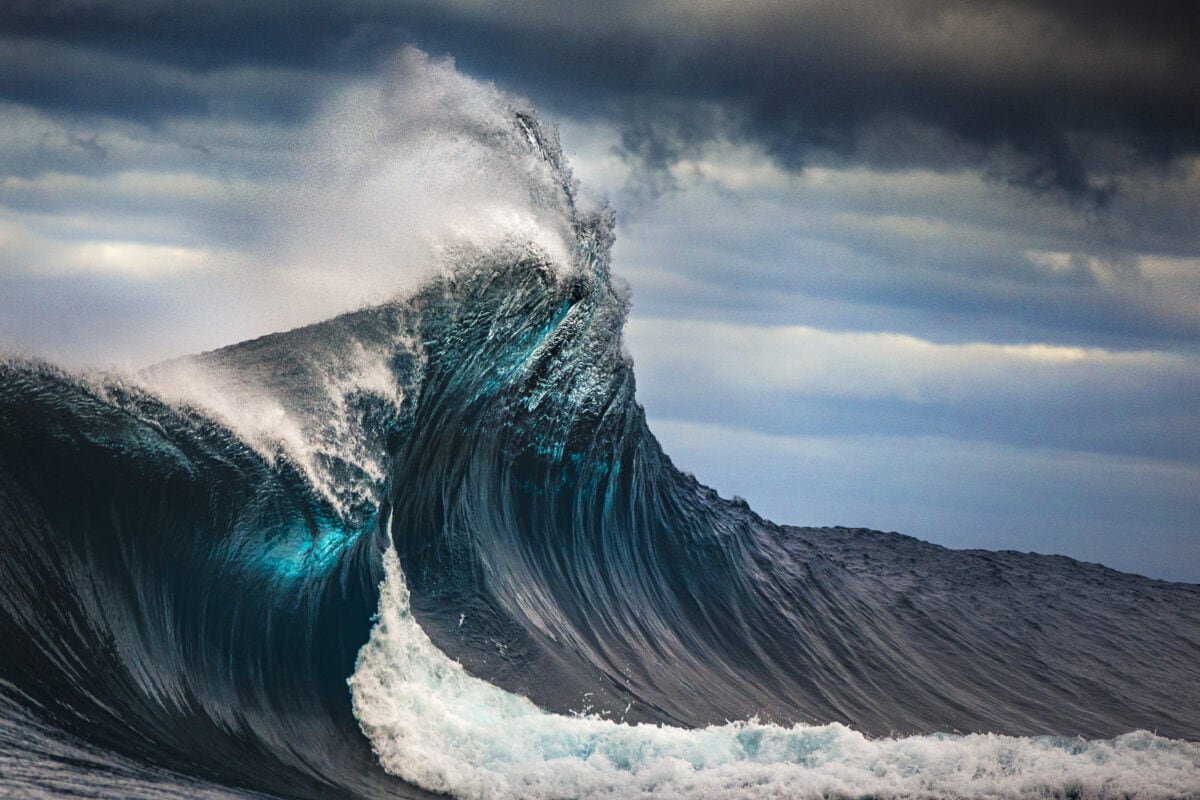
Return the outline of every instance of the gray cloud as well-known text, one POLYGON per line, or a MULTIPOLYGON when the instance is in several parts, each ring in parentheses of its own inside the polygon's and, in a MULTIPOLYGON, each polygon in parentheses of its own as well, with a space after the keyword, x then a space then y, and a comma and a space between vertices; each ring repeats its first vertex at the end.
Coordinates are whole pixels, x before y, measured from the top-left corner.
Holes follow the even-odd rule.
POLYGON ((1120 189, 1122 176, 1137 165, 1165 165, 1200 150, 1200 52, 1195 6, 1185 2, 1159 3, 1152 9, 1117 3, 1025 2, 970 4, 925 0, 886 4, 856 2, 691 4, 687 3, 504 4, 401 2, 305 3, 292 7, 283 23, 272 4, 218 2, 182 5, 152 0, 100 3, 15 3, 1 12, 6 66, 0 94, 21 102, 142 117, 210 113, 216 108, 285 119, 310 109, 311 81, 205 81, 240 67, 335 74, 365 70, 405 40, 454 54, 465 67, 526 91, 543 105, 622 121, 627 152, 652 167, 670 161, 698 141, 724 136, 753 139, 789 169, 832 159, 886 165, 943 165, 952 160, 986 164, 999 179, 1039 192, 1056 192, 1102 206, 1120 189), (115 56, 156 66, 151 70, 121 70, 115 56))
MULTIPOLYGON (((1164 24, 1124 25, 1137 12, 1110 7, 924 2, 893 4, 820 2, 799 4, 664 5, 651 14, 623 6, 595 12, 588 23, 538 3, 517 15, 471 4, 447 14, 446 26, 461 25, 460 37, 472 42, 471 30, 492 49, 467 49, 462 60, 524 81, 565 104, 586 96, 588 105, 606 101, 642 118, 640 133, 658 141, 634 149, 655 154, 688 146, 696 132, 660 122, 674 115, 662 98, 720 105, 724 126, 708 134, 755 139, 788 168, 830 160, 869 160, 876 164, 942 164, 949 159, 989 160, 998 176, 1038 191, 1055 190, 1101 203, 1130 164, 1164 164, 1197 148, 1200 83, 1193 27, 1164 24)), ((1166 18, 1195 18, 1195 9, 1177 3, 1156 12, 1166 18)))
POLYGON ((1193 461, 1200 448, 1200 417, 1194 399, 1200 396, 1200 357, 1151 352, 1122 352, 1055 347, 982 344, 939 345, 912 337, 875 333, 833 333, 812 328, 772 327, 653 319, 633 321, 628 337, 640 371, 655 377, 641 385, 641 398, 654 416, 734 426, 767 434, 802 436, 932 436, 1021 447, 1049 448, 1183 462, 1193 461))
POLYGON ((1124 348, 1195 347, 1200 340, 1200 250, 1194 236, 1162 221, 1196 206, 1200 188, 1192 177, 1173 190, 1119 198, 1102 221, 1091 221, 1070 208, 1044 200, 1030 200, 1017 190, 981 183, 973 172, 812 170, 797 178, 762 165, 749 152, 714 152, 677 170, 678 190, 628 217, 617 246, 618 261, 634 283, 636 308, 643 314, 903 331, 939 340, 1046 341, 1124 348))

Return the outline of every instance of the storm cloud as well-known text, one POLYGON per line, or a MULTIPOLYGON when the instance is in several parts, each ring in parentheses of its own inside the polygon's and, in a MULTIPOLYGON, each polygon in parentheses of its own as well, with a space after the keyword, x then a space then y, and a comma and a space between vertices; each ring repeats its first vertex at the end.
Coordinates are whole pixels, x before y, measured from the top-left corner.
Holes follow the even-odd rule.
POLYGON ((112 2, 15 3, 1 13, 3 96, 17 102, 142 118, 223 112, 288 119, 305 114, 323 77, 368 69, 400 44, 412 41, 434 53, 452 52, 464 68, 495 77, 552 109, 621 119, 625 149, 651 166, 661 166, 691 146, 716 137, 751 138, 789 169, 833 159, 895 167, 985 164, 995 177, 1038 191, 1060 191, 1100 205, 1119 188, 1125 172, 1150 165, 1163 169, 1200 150, 1200 10, 1186 2, 1156 4, 1151 10, 1119 2, 1005 2, 968 4, 933 0, 880 4, 868 2, 590 3, 359 2, 295 4, 282 20, 271 3, 180 4, 151 0, 112 2), (152 70, 132 69, 135 62, 156 65, 152 70))

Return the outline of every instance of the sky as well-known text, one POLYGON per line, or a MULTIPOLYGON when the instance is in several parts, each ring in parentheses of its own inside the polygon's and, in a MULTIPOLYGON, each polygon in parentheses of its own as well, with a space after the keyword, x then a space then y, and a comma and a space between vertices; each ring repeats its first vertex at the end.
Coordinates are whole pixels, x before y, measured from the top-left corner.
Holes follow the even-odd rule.
POLYGON ((651 427, 678 466, 781 523, 890 529, 948 546, 1057 553, 1163 579, 1200 581, 1200 5, 1069 0, 632 2, 308 1, 288 5, 248 0, 180 4, 163 0, 15 1, 0 8, 0 349, 67 363, 134 367, 324 318, 414 287, 446 241, 510 232, 548 243, 550 221, 519 209, 520 182, 472 135, 445 137, 448 121, 468 132, 499 98, 523 97, 556 127, 585 198, 612 203, 618 222, 613 268, 634 293, 626 339, 651 427))

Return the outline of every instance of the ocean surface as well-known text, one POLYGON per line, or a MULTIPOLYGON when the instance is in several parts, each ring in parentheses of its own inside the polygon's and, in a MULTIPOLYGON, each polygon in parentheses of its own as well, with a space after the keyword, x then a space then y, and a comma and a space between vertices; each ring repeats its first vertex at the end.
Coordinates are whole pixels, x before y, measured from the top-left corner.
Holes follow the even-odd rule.
POLYGON ((0 797, 556 798, 1200 798, 1200 586, 1158 581, 1060 557, 947 549, 889 532, 776 525, 675 468, 648 428, 621 339, 630 296, 609 270, 614 221, 608 209, 581 210, 556 141, 529 111, 512 113, 510 137, 541 165, 538 202, 558 214, 572 241, 567 260, 518 239, 461 255, 412 293, 317 324, 131 372, 69 372, 45 362, 9 357, 0 370, 0 797))

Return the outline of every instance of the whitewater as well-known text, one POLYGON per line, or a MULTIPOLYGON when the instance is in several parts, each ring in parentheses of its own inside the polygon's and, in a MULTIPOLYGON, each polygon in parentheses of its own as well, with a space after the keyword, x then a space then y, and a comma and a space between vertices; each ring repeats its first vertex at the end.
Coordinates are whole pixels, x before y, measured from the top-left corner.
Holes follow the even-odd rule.
MULTIPOLYGON (((71 372, 35 359, 8 357, 0 366, 0 797, 896 798, 1200 798, 1200 586, 1152 580, 1061 557, 953 550, 874 530, 778 526, 677 470, 648 428, 621 333, 632 302, 612 263, 614 212, 583 200, 553 131, 529 106, 409 51, 405 78, 431 86, 418 109, 400 89, 398 148, 424 142, 448 158, 482 158, 495 191, 453 221, 469 232, 438 243, 418 281, 329 320, 130 372, 71 372)), ((400 193, 407 167, 385 170, 400 193)))
POLYGON ((1145 797, 1182 795, 1194 790, 1198 752, 1195 744, 1168 740, 1140 730, 1103 742, 1064 737, 1025 738, 987 734, 869 738, 841 724, 780 726, 747 721, 689 730, 672 726, 630 725, 585 715, 555 715, 472 676, 436 648, 412 617, 407 587, 394 550, 383 557, 388 576, 382 591, 380 618, 350 680, 356 713, 386 769, 420 786, 464 798, 661 797, 665 798, 994 797, 1145 797))

